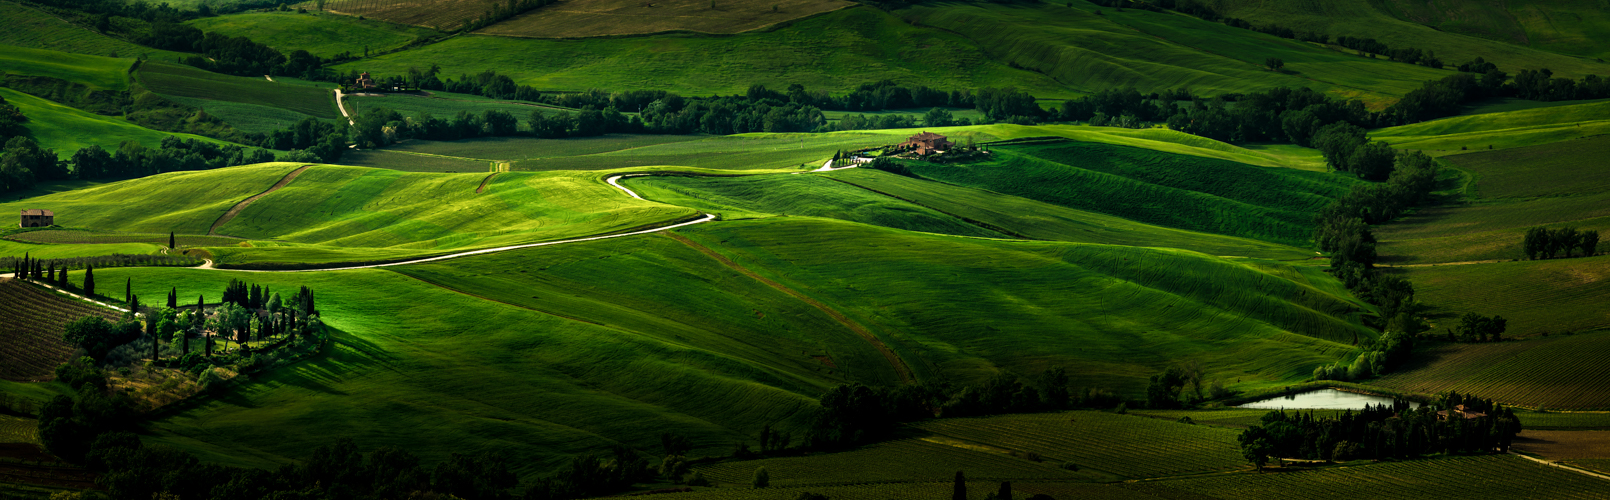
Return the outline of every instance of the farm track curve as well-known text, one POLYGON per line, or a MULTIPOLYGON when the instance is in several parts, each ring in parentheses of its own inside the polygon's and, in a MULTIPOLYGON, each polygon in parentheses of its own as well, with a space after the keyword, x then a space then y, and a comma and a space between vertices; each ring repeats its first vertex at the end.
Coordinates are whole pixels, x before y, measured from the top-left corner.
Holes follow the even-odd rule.
POLYGON ((287 175, 267 190, 244 200, 238 203, 215 221, 210 228, 208 234, 210 236, 219 236, 218 229, 230 221, 253 202, 286 186, 302 173, 314 165, 305 165, 287 174, 287 175))

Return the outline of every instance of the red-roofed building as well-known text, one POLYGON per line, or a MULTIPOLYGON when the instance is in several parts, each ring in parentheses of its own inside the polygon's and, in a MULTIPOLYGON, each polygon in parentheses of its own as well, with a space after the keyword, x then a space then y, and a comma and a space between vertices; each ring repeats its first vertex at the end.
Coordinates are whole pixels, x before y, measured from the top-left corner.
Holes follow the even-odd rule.
POLYGON ((910 151, 920 156, 938 152, 947 151, 956 145, 948 140, 946 136, 924 131, 922 133, 912 136, 905 142, 900 144, 899 148, 910 151))
POLYGON ((54 212, 49 210, 39 209, 26 209, 21 211, 19 227, 29 228, 30 227, 46 227, 54 225, 54 212))

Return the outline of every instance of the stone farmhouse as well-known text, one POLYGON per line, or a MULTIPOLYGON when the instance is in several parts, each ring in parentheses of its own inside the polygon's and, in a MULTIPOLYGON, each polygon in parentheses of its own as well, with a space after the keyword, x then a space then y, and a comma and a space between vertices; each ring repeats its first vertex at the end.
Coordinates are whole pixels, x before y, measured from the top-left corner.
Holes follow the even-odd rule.
POLYGON ((933 153, 946 151, 954 147, 954 143, 948 140, 946 136, 941 135, 924 131, 919 134, 911 136, 907 141, 902 143, 898 146, 900 149, 909 151, 920 156, 927 155, 933 153))
POLYGON ((26 209, 21 211, 19 227, 27 228, 34 227, 46 227, 54 225, 54 212, 50 210, 38 209, 26 209))

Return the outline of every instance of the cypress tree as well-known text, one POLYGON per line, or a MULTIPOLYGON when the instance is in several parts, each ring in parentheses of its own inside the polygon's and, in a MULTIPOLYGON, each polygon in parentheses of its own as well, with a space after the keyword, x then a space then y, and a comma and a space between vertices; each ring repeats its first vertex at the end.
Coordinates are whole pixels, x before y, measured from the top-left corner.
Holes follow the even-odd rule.
POLYGON ((125 295, 125 303, 129 303, 133 300, 132 289, 132 277, 126 278, 125 295))
POLYGON ((59 287, 63 289, 67 289, 69 284, 68 275, 68 271, 65 267, 59 274, 59 287))
POLYGON ((128 303, 131 315, 138 314, 139 304, 137 296, 131 295, 128 303))
POLYGON ((967 493, 964 475, 962 471, 958 471, 955 476, 953 490, 953 496, 952 500, 967 500, 967 493))
POLYGON ((1008 481, 1003 481, 1000 485, 999 490, 996 496, 997 500, 1012 500, 1012 496, 1011 483, 1008 481))
POLYGON ((178 309, 177 298, 177 294, 176 287, 173 287, 170 291, 167 300, 167 307, 171 309, 178 309))
POLYGON ((175 249, 176 247, 175 241, 175 237, 173 232, 170 232, 170 236, 168 248, 171 249, 175 249))
POLYGON ((95 289, 93 275, 93 268, 91 266, 86 268, 84 282, 84 295, 92 297, 95 295, 95 289))

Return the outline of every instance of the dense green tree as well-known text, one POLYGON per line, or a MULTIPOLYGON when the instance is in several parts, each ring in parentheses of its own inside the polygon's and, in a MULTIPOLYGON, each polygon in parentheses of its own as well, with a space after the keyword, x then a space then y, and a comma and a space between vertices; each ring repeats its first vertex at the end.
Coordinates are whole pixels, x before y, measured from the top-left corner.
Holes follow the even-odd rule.
POLYGON ((952 500, 967 500, 967 493, 965 476, 962 471, 957 471, 953 483, 953 491, 952 500))
POLYGON ((925 113, 923 122, 924 126, 933 127, 946 127, 951 126, 954 122, 954 118, 948 110, 942 108, 934 107, 925 113))

